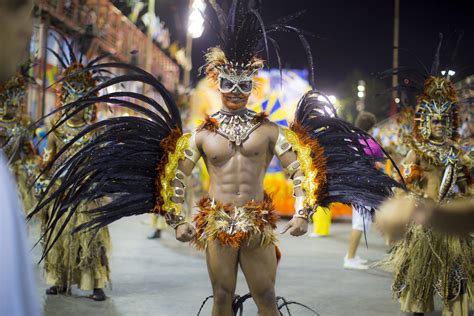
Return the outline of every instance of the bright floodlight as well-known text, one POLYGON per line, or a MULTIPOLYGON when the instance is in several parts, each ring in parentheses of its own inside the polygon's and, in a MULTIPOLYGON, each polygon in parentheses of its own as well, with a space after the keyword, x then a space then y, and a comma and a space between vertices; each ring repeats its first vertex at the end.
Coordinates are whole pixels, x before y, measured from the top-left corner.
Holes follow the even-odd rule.
MULTIPOLYGON (((448 76, 454 76, 456 72, 453 70, 448 70, 448 76)), ((444 70, 440 72, 442 73, 441 74, 444 76, 446 73, 446 71, 444 70)))
POLYGON ((364 98, 365 96, 365 92, 363 91, 359 91, 357 94, 359 98, 364 98))
POLYGON ((400 103, 401 99, 400 101, 400 98, 397 97, 394 99, 395 103, 398 103, 396 104, 400 103))
POLYGON ((201 13, 202 12, 204 12, 205 8, 205 4, 203 0, 194 0, 189 17, 188 24, 188 32, 191 36, 193 38, 199 38, 202 34, 204 30, 204 19, 201 13))
POLYGON ((357 87, 358 91, 363 92, 365 91, 365 85, 359 84, 357 87))
POLYGON ((329 95, 328 98, 330 101, 330 102, 334 104, 336 102, 337 98, 333 95, 329 95))

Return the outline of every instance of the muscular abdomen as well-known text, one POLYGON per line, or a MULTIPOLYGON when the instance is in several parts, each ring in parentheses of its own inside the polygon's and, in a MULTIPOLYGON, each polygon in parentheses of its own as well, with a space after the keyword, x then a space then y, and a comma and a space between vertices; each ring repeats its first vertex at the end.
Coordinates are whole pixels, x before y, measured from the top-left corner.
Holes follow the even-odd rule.
POLYGON ((251 135, 249 139, 240 146, 229 144, 228 140, 219 135, 213 135, 207 138, 203 148, 205 161, 209 172, 210 182, 209 196, 224 203, 230 203, 237 206, 242 205, 252 200, 258 201, 262 201, 264 197, 263 181, 265 172, 273 155, 269 149, 268 137, 257 136, 258 129, 251 135))

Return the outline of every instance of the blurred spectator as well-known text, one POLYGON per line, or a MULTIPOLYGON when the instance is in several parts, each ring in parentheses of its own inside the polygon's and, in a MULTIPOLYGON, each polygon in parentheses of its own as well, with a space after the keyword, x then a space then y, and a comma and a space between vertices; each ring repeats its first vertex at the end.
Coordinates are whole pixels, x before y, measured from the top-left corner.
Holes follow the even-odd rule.
POLYGON ((7 163, 3 155, 0 151, 0 200, 2 203, 0 210, 0 225, 1 223, 0 235, 0 315, 11 316, 33 316, 40 315, 40 311, 38 299, 34 282, 33 263, 29 253, 26 232, 26 226, 25 222, 16 190, 16 185, 8 170, 7 163))
MULTIPOLYGON (((28 249, 25 224, 14 181, 9 173, 6 161, 0 149, 0 200, 2 204, 0 212, 0 315, 11 316, 36 316, 41 314, 33 276, 33 264, 28 249)), ((0 81, 8 80, 16 71, 18 64, 27 52, 27 46, 33 29, 31 15, 33 4, 32 0, 0 0, 0 19, 2 23, 0 30, 0 43, 7 43, 0 50, 0 81)))
MULTIPOLYGON (((371 224, 371 219, 362 217, 363 210, 359 209, 365 206, 353 206, 352 217, 352 229, 349 241, 348 251, 344 259, 344 268, 348 269, 363 270, 368 269, 367 260, 363 259, 357 255, 357 250, 363 233, 365 234, 369 231, 371 224)), ((369 112, 360 112, 355 122, 355 126, 369 133, 370 133, 376 122, 375 115, 369 112)), ((384 157, 381 149, 377 143, 371 139, 360 139, 360 143, 364 145, 366 154, 376 157, 384 157)))
POLYGON ((0 0, 0 21, 2 21, 2 26, 0 29, 0 37, 1 43, 8 43, 8 45, 2 45, 0 52, 0 81, 8 80, 16 71, 19 63, 28 52, 27 48, 33 28, 31 16, 33 5, 33 0, 0 0))

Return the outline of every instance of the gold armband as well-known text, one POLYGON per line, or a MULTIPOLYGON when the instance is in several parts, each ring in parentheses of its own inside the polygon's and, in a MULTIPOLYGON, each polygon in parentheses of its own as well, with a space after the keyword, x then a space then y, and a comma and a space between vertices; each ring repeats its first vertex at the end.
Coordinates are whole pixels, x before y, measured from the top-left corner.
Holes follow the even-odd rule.
POLYGON ((293 177, 295 174, 295 173, 299 171, 301 166, 299 161, 297 160, 296 160, 293 162, 285 168, 286 170, 286 172, 289 178, 293 179, 293 177))
POLYGON ((168 225, 174 229, 175 229, 179 226, 186 223, 185 218, 184 216, 175 214, 174 212, 167 212, 164 216, 165 220, 168 225))
POLYGON ((305 178, 305 176, 300 176, 293 178, 293 196, 296 197, 294 193, 296 188, 301 188, 303 182, 305 178))
POLYGON ((282 155, 290 150, 291 150, 292 146, 291 145, 286 138, 284 132, 280 126, 277 140, 275 144, 274 151, 277 156, 278 157, 282 156, 282 155))
POLYGON ((201 156, 196 144, 195 140, 196 132, 193 132, 190 137, 188 141, 188 146, 184 151, 184 156, 185 158, 190 160, 195 164, 200 159, 200 155, 201 156))

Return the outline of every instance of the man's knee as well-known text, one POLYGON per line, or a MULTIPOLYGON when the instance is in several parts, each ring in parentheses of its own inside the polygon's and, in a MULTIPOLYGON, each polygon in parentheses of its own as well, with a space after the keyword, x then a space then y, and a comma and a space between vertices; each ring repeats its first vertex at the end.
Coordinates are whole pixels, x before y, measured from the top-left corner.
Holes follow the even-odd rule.
POLYGON ((252 293, 252 295, 255 301, 259 304, 263 305, 267 307, 272 307, 277 304, 276 303, 276 298, 274 289, 268 289, 264 290, 255 292, 257 293, 252 293))
POLYGON ((231 303, 233 299, 234 293, 232 290, 221 287, 214 289, 213 294, 214 303, 218 305, 224 305, 231 304, 231 303))

